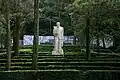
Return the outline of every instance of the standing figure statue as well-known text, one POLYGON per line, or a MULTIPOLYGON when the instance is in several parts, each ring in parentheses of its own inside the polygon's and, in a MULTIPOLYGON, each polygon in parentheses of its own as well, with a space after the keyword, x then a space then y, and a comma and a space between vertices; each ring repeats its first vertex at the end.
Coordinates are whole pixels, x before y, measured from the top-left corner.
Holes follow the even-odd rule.
POLYGON ((58 26, 53 26, 53 30, 54 40, 54 48, 52 52, 52 55, 63 55, 64 53, 62 47, 63 47, 64 37, 64 28, 60 26, 60 22, 57 22, 56 25, 58 26))

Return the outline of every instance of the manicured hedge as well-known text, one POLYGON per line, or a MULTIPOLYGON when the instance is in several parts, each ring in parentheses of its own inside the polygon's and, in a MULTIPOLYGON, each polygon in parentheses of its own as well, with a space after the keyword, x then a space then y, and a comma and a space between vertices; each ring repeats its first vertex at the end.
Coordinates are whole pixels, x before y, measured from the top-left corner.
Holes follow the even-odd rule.
POLYGON ((4 49, 0 49, 0 54, 2 52, 6 52, 8 50, 4 49))
POLYGON ((103 72, 99 71, 89 71, 91 72, 87 71, 45 71, 31 72, 27 71, 29 72, 0 72, 0 78, 1 78, 0 80, 120 80, 120 76, 119 78, 120 72, 118 71, 101 71, 103 72))
MULTIPOLYGON (((3 55, 0 55, 0 59, 3 58, 1 59, 5 58, 6 60, 7 56, 6 53, 8 52, 4 52, 4 54, 2 53, 0 53, 1 54, 3 55)), ((14 51, 11 51, 11 57, 14 57, 15 55, 14 51)))
MULTIPOLYGON (((80 52, 81 51, 80 46, 73 46, 69 45, 71 46, 68 45, 67 47, 67 45, 63 47, 64 52, 80 52)), ((45 46, 41 45, 43 46, 39 46, 39 51, 42 52, 52 52, 52 51, 54 47, 51 45, 43 45, 45 46)), ((24 49, 32 49, 32 46, 22 46, 19 48, 24 49)))

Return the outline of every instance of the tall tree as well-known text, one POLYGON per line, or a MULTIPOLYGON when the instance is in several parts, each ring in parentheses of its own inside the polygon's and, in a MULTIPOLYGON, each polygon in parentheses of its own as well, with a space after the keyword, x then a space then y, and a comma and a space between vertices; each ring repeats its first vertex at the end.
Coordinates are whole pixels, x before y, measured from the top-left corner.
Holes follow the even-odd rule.
POLYGON ((26 28, 25 23, 27 23, 33 20, 33 13, 32 15, 33 11, 33 0, 14 0, 14 7, 12 13, 13 11, 13 19, 15 23, 14 22, 13 35, 13 49, 18 57, 19 55, 19 50, 20 48, 19 45, 20 47, 19 42, 21 35, 23 38, 24 32, 23 27, 25 29, 26 28))
POLYGON ((89 60, 90 60, 90 55, 91 57, 90 52, 90 18, 89 13, 88 11, 88 16, 86 18, 86 59, 89 60))
POLYGON ((34 35, 33 48, 33 54, 32 65, 32 69, 37 70, 38 54, 38 46, 39 32, 39 0, 34 0, 34 35))
POLYGON ((10 15, 9 4, 10 6, 9 0, 6 0, 6 14, 7 28, 7 65, 6 66, 7 70, 10 70, 11 62, 11 58, 10 47, 11 43, 10 45, 11 41, 11 37, 10 26, 10 15))
POLYGON ((15 23, 15 39, 16 37, 15 41, 16 39, 15 44, 15 53, 18 57, 19 55, 19 47, 20 33, 20 17, 21 19, 20 14, 20 0, 16 0, 16 7, 17 9, 16 10, 17 14, 15 20, 16 18, 15 23))
MULTIPOLYGON (((74 15, 73 20, 74 18, 73 22, 74 20, 73 24, 74 22, 74 29, 73 27, 74 31, 74 33, 75 31, 77 35, 78 33, 80 37, 82 33, 83 34, 84 32, 85 36, 84 39, 86 39, 86 43, 85 41, 86 45, 86 59, 89 60, 90 60, 90 29, 91 25, 90 27, 91 23, 91 20, 90 22, 91 18, 91 7, 92 9, 91 5, 91 1, 87 0, 75 0, 72 5, 70 5, 72 10, 74 11, 74 15), (84 27, 86 28, 83 28, 84 27)), ((82 42, 83 44, 83 39, 82 42)))

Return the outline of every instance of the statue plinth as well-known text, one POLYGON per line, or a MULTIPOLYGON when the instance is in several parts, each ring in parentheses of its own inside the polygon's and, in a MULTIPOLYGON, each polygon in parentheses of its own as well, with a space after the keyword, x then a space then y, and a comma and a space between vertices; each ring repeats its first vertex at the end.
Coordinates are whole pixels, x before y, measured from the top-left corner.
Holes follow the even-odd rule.
POLYGON ((63 49, 61 49, 60 52, 58 52, 55 50, 52 51, 52 55, 64 55, 63 49))
POLYGON ((57 51, 53 50, 52 53, 52 55, 60 55, 57 51))

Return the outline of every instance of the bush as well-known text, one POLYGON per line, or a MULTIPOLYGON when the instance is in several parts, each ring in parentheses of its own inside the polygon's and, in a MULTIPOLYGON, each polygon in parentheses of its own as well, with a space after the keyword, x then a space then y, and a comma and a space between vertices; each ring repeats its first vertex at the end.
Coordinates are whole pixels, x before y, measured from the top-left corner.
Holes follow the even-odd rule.
MULTIPOLYGON (((80 46, 73 46, 69 45, 71 46, 64 46, 63 48, 64 52, 80 52, 81 51, 80 46)), ((42 52, 52 52, 52 51, 54 47, 52 45, 49 45, 45 46, 39 46, 39 51, 42 52)), ((32 46, 21 46, 21 49, 32 49, 32 46)))

